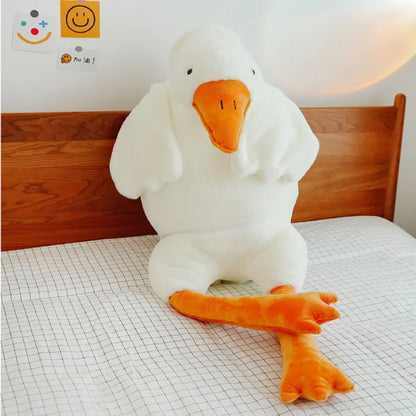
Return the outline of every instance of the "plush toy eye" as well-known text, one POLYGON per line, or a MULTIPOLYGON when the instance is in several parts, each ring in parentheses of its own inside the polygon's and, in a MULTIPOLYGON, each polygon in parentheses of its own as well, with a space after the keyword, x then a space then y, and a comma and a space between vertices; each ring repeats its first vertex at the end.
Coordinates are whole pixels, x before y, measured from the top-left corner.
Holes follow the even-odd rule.
POLYGON ((192 73, 193 69, 191 68, 190 67, 187 71, 187 74, 190 75, 192 73))
POLYGON ((255 76, 256 73, 254 69, 252 69, 252 72, 255 76))

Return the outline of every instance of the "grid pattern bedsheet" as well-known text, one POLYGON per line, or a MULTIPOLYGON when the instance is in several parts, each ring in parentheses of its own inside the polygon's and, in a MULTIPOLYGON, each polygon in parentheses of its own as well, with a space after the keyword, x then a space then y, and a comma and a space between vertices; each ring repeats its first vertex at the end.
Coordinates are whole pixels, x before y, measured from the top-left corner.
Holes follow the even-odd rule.
MULTIPOLYGON (((206 324, 183 317, 158 299, 151 290, 146 272, 149 255, 158 238, 151 236, 106 240, 5 252, 2 258, 3 285, 2 338, 3 349, 2 372, 2 409, 4 415, 267 415, 416 415, 416 240, 388 221, 374 217, 354 217, 295 224, 308 243, 310 262, 304 290, 335 291, 339 296, 338 309, 342 315, 340 319, 326 324, 317 339, 322 352, 356 383, 355 391, 346 395, 337 395, 322 403, 299 400, 289 406, 280 402, 279 393, 282 358, 276 336, 270 333, 216 324, 206 324)), ((256 294, 255 286, 226 284, 213 287, 211 293, 232 295, 256 294)))

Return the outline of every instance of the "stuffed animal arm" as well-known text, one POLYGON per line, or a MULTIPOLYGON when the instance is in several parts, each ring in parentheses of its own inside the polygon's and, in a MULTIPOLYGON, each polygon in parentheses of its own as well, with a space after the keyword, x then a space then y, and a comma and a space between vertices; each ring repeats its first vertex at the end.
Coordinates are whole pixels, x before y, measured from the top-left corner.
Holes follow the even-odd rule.
POLYGON ((319 144, 317 140, 298 107, 275 87, 269 86, 262 91, 261 103, 257 106, 263 111, 252 111, 247 119, 246 128, 240 141, 240 148, 232 157, 233 168, 240 176, 257 175, 267 181, 275 181, 281 179, 297 183, 309 169, 314 161, 318 152, 319 144))
POLYGON ((236 325, 248 328, 276 332, 280 340, 284 357, 283 375, 280 393, 283 401, 290 402, 301 396, 313 400, 324 400, 333 393, 351 391, 354 385, 345 375, 322 356, 312 335, 321 332, 321 324, 339 317, 339 313, 330 305, 337 300, 336 295, 324 292, 294 293, 302 287, 307 267, 307 249, 303 238, 290 223, 298 192, 298 182, 310 167, 317 156, 319 144, 297 106, 280 91, 264 82, 260 70, 248 53, 235 33, 222 27, 210 26, 188 32, 174 44, 171 54, 168 81, 154 85, 122 125, 115 144, 110 163, 111 175, 119 192, 129 198, 141 198, 146 215, 160 236, 149 260, 149 277, 154 291, 183 315, 202 321, 236 325), (206 295, 209 285, 220 279, 242 282, 252 279, 264 294, 258 296, 220 297, 206 295))
POLYGON ((149 92, 131 112, 122 125, 113 149, 113 153, 110 163, 110 169, 115 179, 115 184, 119 192, 128 198, 135 199, 142 195, 145 191, 156 192, 168 181, 177 179, 182 171, 182 161, 180 153, 170 121, 169 102, 169 94, 167 85, 159 83, 152 86, 149 92), (157 123, 148 122, 155 117, 155 111, 157 111, 157 123))

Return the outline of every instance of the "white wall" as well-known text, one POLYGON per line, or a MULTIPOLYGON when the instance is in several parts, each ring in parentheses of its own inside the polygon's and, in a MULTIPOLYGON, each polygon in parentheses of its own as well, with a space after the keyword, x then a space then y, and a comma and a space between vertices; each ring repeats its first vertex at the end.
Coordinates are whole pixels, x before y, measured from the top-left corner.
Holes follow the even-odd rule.
POLYGON ((392 105, 395 93, 402 92, 407 95, 407 109, 398 188, 395 222, 416 236, 416 189, 414 185, 416 160, 416 58, 412 59, 390 76, 364 89, 363 76, 370 82, 381 77, 376 69, 387 65, 383 57, 393 63, 385 70, 390 73, 411 57, 415 50, 416 17, 414 0, 313 0, 294 0, 290 2, 267 0, 101 0, 101 38, 83 40, 60 38, 58 26, 56 47, 73 47, 80 45, 87 49, 95 49, 98 54, 98 70, 94 72, 56 71, 57 53, 41 54, 11 50, 13 13, 36 9, 59 19, 59 2, 55 0, 34 0, 29 4, 23 0, 2 0, 2 112, 113 110, 130 110, 147 91, 152 83, 166 79, 167 74, 168 54, 173 41, 185 31, 203 24, 214 23, 225 25, 237 31, 263 70, 266 80, 279 86, 300 106, 373 105, 392 105), (357 92, 331 93, 329 86, 338 83, 342 91, 342 79, 351 91, 361 87, 357 92), (383 4, 385 8, 375 21, 373 11, 376 3, 383 4), (394 40, 394 44, 388 44, 385 36, 377 32, 375 23, 394 40), (334 4, 345 7, 334 10, 334 4), (399 5, 405 7, 401 11, 397 9, 399 5), (354 32, 356 37, 347 37, 354 32))

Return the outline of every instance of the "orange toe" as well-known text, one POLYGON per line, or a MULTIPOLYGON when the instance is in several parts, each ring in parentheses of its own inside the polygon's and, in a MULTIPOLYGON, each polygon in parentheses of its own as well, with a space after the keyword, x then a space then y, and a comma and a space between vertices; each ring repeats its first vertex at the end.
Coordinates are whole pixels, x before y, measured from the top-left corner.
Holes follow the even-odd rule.
POLYGON ((340 371, 339 372, 339 373, 336 380, 335 379, 333 390, 334 388, 334 392, 339 393, 347 393, 353 391, 355 386, 353 382, 344 374, 340 371))
POLYGON ((299 398, 301 393, 297 387, 288 383, 284 384, 283 382, 280 388, 280 394, 281 400, 285 403, 290 403, 294 401, 299 398))
POLYGON ((338 299, 337 295, 333 293, 329 292, 319 292, 320 299, 326 303, 327 304, 336 303, 338 299))
POLYGON ((314 318, 316 322, 320 324, 340 318, 340 314, 334 307, 330 306, 329 306, 324 309, 318 311, 314 313, 314 318))
POLYGON ((304 397, 310 400, 319 401, 323 401, 327 400, 330 395, 332 394, 332 389, 330 385, 325 379, 321 379, 321 380, 315 382, 305 390, 303 397, 304 397))
POLYGON ((300 321, 297 325, 298 330, 302 333, 317 334, 321 333, 321 328, 318 324, 311 320, 302 320, 304 321, 300 321))

